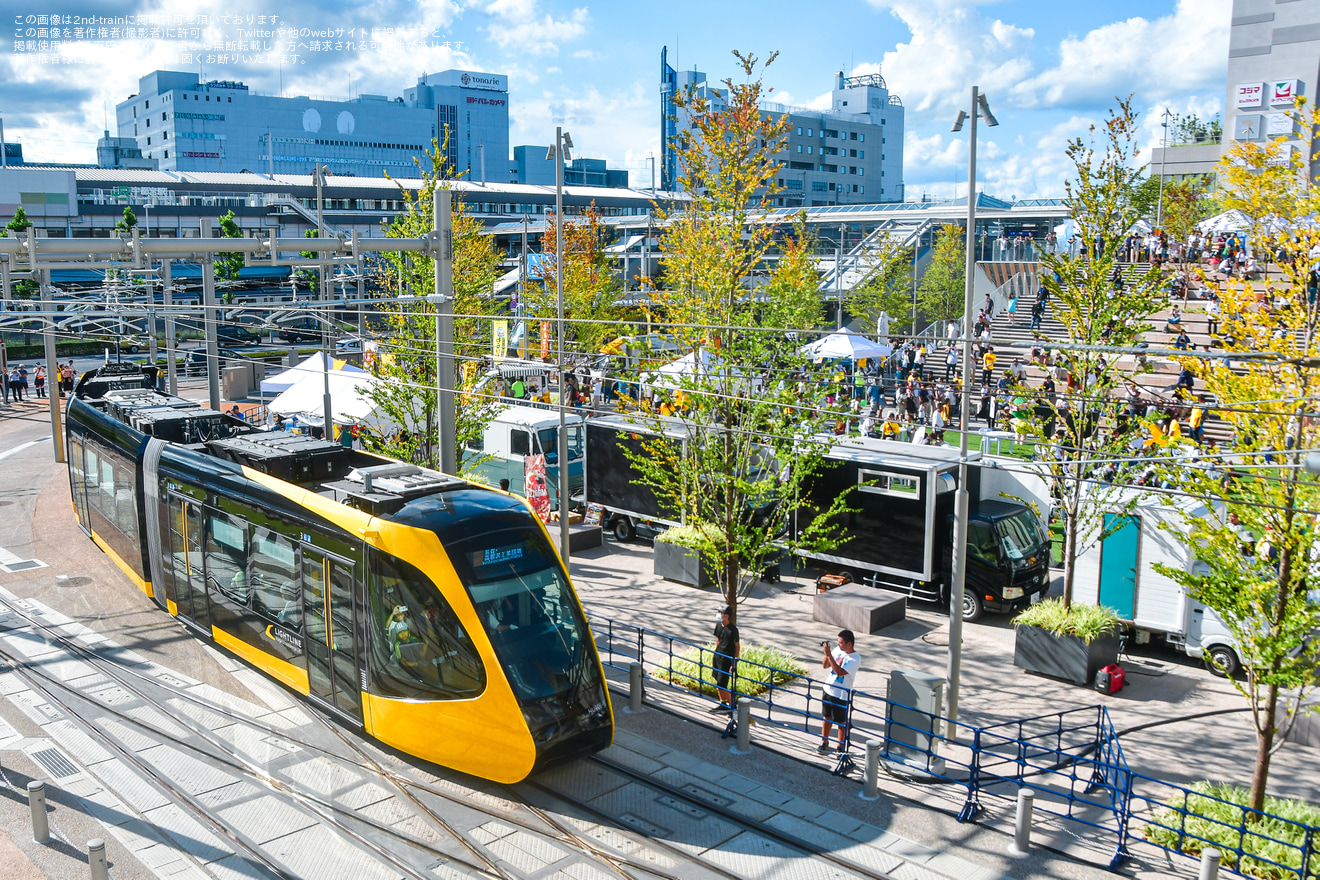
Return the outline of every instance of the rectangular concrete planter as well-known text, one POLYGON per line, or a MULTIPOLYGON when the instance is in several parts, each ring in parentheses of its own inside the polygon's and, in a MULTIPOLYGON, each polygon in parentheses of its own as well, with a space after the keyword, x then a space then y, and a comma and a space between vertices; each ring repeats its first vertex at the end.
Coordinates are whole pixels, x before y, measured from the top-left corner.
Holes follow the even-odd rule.
POLYGON ((1077 636, 1068 635, 1060 636, 1036 627, 1020 625, 1016 628, 1014 665, 1034 673, 1061 679, 1080 685, 1089 686, 1094 682, 1097 671, 1104 666, 1117 661, 1118 647, 1118 633, 1107 633, 1088 643, 1077 636))
POLYGON ((713 585, 714 581, 708 568, 696 550, 659 540, 654 542, 654 573, 664 579, 698 587, 705 587, 713 585))

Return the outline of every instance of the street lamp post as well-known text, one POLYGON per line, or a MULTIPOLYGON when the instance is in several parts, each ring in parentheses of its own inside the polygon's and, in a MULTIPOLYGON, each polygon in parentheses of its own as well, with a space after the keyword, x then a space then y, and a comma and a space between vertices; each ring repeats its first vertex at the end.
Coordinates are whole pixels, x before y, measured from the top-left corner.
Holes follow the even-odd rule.
POLYGON ((560 127, 556 127, 555 144, 551 151, 555 166, 556 180, 556 204, 555 213, 556 235, 556 261, 555 265, 557 308, 557 363, 559 387, 558 413, 559 417, 557 452, 558 474, 558 496, 560 535, 560 555, 567 569, 570 552, 568 513, 569 491, 569 470, 565 412, 566 398, 566 384, 564 366, 564 329, 563 258, 563 187, 564 167, 573 146, 571 136, 560 127))
POLYGON ((975 262, 976 162, 978 115, 991 126, 998 125, 977 85, 971 88, 970 114, 961 110, 952 128, 954 132, 960 131, 965 121, 969 121, 969 151, 967 221, 965 248, 965 287, 962 344, 962 386, 960 396, 959 426, 960 430, 958 480, 955 502, 955 524, 949 604, 948 691, 946 713, 948 721, 947 738, 956 740, 960 679, 963 608, 966 587, 968 518, 970 497, 968 489, 968 435, 971 398, 970 391, 974 370, 972 359, 973 316, 973 289, 975 262))
POLYGON ((1164 187, 1164 170, 1167 154, 1168 124, 1169 117, 1175 115, 1166 107, 1162 114, 1164 121, 1160 124, 1163 130, 1162 137, 1162 146, 1160 168, 1159 191, 1157 207, 1156 229, 1160 229, 1162 225, 1162 206, 1164 187))

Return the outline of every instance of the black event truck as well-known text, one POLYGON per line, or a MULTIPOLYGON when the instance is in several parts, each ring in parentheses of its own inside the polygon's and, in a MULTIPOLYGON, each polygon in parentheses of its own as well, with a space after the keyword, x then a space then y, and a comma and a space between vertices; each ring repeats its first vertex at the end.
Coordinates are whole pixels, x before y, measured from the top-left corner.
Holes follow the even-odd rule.
MULTIPOLYGON (((894 590, 921 600, 944 603, 948 599, 951 568, 954 503, 958 466, 956 449, 868 439, 822 438, 832 445, 819 472, 809 482, 807 504, 789 517, 790 533, 843 493, 852 511, 838 517, 842 528, 838 545, 831 552, 807 555, 834 572, 846 573, 855 581, 894 590)), ((986 612, 1012 612, 1041 599, 1049 587, 1049 545, 1041 520, 1021 499, 1033 501, 1045 516, 1050 499, 1044 481, 1027 472, 1026 461, 1006 469, 999 461, 973 453, 970 468, 969 558, 963 611, 965 619, 974 620, 986 612)), ((602 509, 602 525, 620 540, 655 533, 679 522, 679 511, 663 509, 650 488, 640 483, 624 449, 639 451, 654 430, 620 417, 589 419, 586 426, 586 502, 602 509)), ((663 431, 672 443, 683 445, 686 433, 677 419, 663 431)))
MULTIPOLYGON (((808 502, 790 518, 790 530, 827 508, 836 496, 845 495, 850 512, 837 517, 843 533, 832 551, 808 556, 836 572, 849 574, 853 580, 891 589, 921 600, 947 602, 951 580, 955 498, 958 474, 958 449, 863 438, 833 438, 823 466, 808 483, 808 502)), ((967 572, 963 606, 964 619, 973 620, 985 612, 1014 612, 1042 598, 1049 589, 1049 543, 1042 521, 1023 500, 1033 501, 1045 516, 1049 498, 1044 481, 1028 472, 1028 462, 1007 462, 972 453, 968 471, 970 499, 967 572)))

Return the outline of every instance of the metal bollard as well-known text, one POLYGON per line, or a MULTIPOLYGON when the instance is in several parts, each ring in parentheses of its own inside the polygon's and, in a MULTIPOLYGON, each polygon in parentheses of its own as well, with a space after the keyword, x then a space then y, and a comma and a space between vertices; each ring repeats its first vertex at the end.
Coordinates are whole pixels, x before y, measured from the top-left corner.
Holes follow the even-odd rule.
POLYGON ((744 698, 737 701, 737 726, 736 730, 737 740, 736 752, 740 754, 750 754, 750 724, 751 700, 744 698))
POLYGON ((44 782, 38 781, 31 781, 27 786, 34 842, 47 845, 50 841, 49 824, 48 817, 46 813, 45 788, 44 782))
POLYGON ((1216 848, 1206 848, 1202 850, 1198 880, 1217 880, 1219 873, 1222 857, 1222 853, 1216 848))
POLYGON ((640 713, 643 708, 643 672, 641 664, 635 662, 629 664, 629 712, 634 713, 640 713))
POLYGON ((879 776, 879 759, 882 742, 877 739, 871 739, 866 742, 865 773, 864 788, 860 796, 863 800, 874 801, 879 800, 878 786, 879 776))
POLYGON ((1021 857, 1029 854, 1031 842, 1031 829, 1034 806, 1034 793, 1030 788, 1019 788, 1016 814, 1014 840, 1008 849, 1009 854, 1021 857))
POLYGON ((91 880, 109 880, 108 869, 106 859, 106 845, 103 839, 98 838, 88 841, 88 855, 91 880))

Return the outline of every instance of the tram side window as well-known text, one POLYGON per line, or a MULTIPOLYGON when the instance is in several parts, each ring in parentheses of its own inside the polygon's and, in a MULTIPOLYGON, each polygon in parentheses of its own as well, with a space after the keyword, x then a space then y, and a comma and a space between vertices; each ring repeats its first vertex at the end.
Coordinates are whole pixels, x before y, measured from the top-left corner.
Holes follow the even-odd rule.
POLYGON ((372 553, 369 584, 373 663, 378 685, 384 694, 409 698, 471 698, 483 691, 486 681, 485 670, 475 647, 450 606, 428 577, 410 564, 382 553, 372 553))
POLYGON ((115 511, 115 521, 118 528, 124 535, 135 538, 138 534, 134 485, 134 471, 132 465, 120 459, 116 464, 114 471, 115 511))
POLYGON ((261 614, 293 630, 299 630, 302 624, 301 595, 298 587, 295 548, 291 541, 267 528, 253 527, 249 560, 249 581, 252 593, 252 607, 261 614))
POLYGON ((247 606, 250 596, 246 573, 247 547, 245 524, 239 519, 211 511, 209 517, 205 548, 207 578, 210 586, 238 604, 247 606))
POLYGON ((114 464, 103 450, 100 460, 99 491, 99 502, 98 507, 102 514, 112 523, 118 526, 115 504, 115 487, 114 464))

